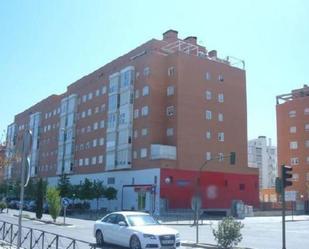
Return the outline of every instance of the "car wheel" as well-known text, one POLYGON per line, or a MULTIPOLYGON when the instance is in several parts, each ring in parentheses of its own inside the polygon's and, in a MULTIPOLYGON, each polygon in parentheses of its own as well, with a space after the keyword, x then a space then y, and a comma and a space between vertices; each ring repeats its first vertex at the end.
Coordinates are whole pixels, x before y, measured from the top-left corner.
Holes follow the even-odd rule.
POLYGON ((134 235, 134 237, 133 235, 130 241, 130 249, 141 249, 141 245, 140 241, 137 236, 134 235))
POLYGON ((102 246, 104 243, 104 238, 102 233, 99 229, 96 233, 96 241, 97 245, 102 246))

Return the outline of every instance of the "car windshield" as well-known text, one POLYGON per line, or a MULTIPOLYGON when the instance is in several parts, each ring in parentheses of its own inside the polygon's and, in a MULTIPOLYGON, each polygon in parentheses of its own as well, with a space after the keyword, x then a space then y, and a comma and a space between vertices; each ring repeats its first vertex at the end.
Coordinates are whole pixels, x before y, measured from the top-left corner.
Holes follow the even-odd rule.
POLYGON ((159 224, 152 216, 148 215, 129 215, 131 216, 127 216, 128 221, 131 226, 142 226, 153 225, 157 225, 159 224))

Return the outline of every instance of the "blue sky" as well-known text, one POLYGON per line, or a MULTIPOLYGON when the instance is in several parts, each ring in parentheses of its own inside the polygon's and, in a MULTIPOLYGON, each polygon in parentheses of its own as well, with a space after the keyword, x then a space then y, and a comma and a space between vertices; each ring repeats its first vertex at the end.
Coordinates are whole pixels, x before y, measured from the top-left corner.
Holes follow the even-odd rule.
POLYGON ((0 134, 14 119, 14 115, 24 110, 47 96, 64 92, 67 85, 152 38, 161 39, 163 32, 171 28, 179 31, 179 36, 184 38, 190 35, 197 36, 199 41, 209 49, 217 49, 221 57, 229 55, 244 59, 246 63, 248 114, 248 139, 263 135, 271 137, 276 144, 276 134, 275 99, 276 95, 286 93, 309 82, 308 58, 309 52, 309 1, 206 1, 139 1, 135 0, 127 1, 76 1, 11 1, 0 2, 0 87, 1 91, 0 106, 0 134))

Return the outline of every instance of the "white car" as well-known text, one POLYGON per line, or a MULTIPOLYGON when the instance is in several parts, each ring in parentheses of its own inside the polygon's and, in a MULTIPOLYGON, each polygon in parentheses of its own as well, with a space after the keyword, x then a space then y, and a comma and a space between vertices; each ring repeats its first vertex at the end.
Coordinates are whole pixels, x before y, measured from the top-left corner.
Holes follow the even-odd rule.
POLYGON ((180 247, 180 239, 178 231, 174 229, 161 225, 150 215, 148 213, 128 211, 116 212, 107 215, 100 220, 96 220, 94 227, 94 235, 99 246, 103 246, 104 242, 108 243, 115 244, 133 249, 155 248, 170 249, 180 247))

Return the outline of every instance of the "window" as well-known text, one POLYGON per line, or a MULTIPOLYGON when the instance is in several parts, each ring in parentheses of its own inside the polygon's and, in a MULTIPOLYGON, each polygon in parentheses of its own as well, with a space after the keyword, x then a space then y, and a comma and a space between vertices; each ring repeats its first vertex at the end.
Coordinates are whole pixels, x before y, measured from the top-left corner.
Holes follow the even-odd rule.
POLYGON ((309 108, 305 108, 304 111, 304 115, 309 115, 309 108))
POLYGON ((101 90, 101 93, 102 95, 106 93, 107 89, 106 86, 103 86, 101 90))
POLYGON ((150 68, 149 67, 145 67, 143 71, 143 75, 145 76, 149 76, 150 74, 150 68))
POLYGON ((223 74, 222 76, 221 73, 218 77, 218 80, 221 82, 225 81, 224 80, 223 74))
POLYGON ((97 145, 97 139, 94 139, 92 145, 94 147, 98 146, 97 145))
POLYGON ((88 95, 88 100, 91 100, 93 96, 93 93, 91 91, 88 95))
POLYGON ((308 133, 309 129, 309 123, 307 124, 305 124, 305 131, 307 131, 308 133))
POLYGON ((174 129, 172 128, 167 128, 166 133, 167 136, 173 136, 174 134, 174 129))
POLYGON ((175 90, 174 86, 168 86, 167 89, 167 96, 171 96, 174 95, 174 88, 175 90))
POLYGON ((84 163, 85 161, 84 165, 87 166, 89 165, 89 158, 85 158, 84 163))
POLYGON ((100 155, 98 158, 98 163, 101 164, 103 163, 103 155, 100 155))
POLYGON ((295 126, 291 126, 293 127, 290 127, 290 133, 296 133, 296 129, 297 130, 295 126))
POLYGON ((206 100, 211 100, 212 98, 212 92, 207 90, 205 93, 205 96, 206 100))
POLYGON ((309 140, 306 140, 305 143, 305 147, 308 148, 309 148, 309 140))
POLYGON ((206 161, 211 160, 211 152, 206 152, 205 158, 206 156, 206 161))
POLYGON ((294 157, 290 159, 291 165, 298 165, 299 163, 299 158, 298 157, 294 157))
POLYGON ((306 159, 306 163, 309 164, 309 156, 307 156, 306 159))
POLYGON ((107 180, 107 184, 115 184, 115 178, 113 177, 108 177, 107 180))
POLYGON ((138 136, 138 130, 134 130, 134 138, 136 139, 138 136))
POLYGON ((137 151, 134 150, 133 153, 133 159, 137 159, 137 151))
POLYGON ((166 109, 166 115, 169 116, 173 116, 174 114, 174 106, 168 106, 166 109))
POLYGON ((102 146, 104 145, 104 138, 103 137, 99 139, 99 145, 102 146))
POLYGON ((223 93, 219 93, 218 96, 218 101, 219 103, 223 103, 224 101, 224 94, 223 93))
POLYGON ((100 90, 98 90, 100 89, 96 90, 95 95, 98 96, 100 95, 100 90))
POLYGON ((105 106, 107 105, 103 104, 100 106, 100 112, 104 112, 105 110, 105 106))
POLYGON ((295 117, 296 117, 296 111, 294 110, 291 111, 290 110, 288 114, 290 118, 295 117))
POLYGON ((206 139, 209 140, 211 139, 211 132, 210 131, 206 131, 206 139))
POLYGON ((87 130, 85 131, 90 132, 91 132, 91 126, 87 126, 87 130))
POLYGON ((212 118, 212 112, 208 110, 206 110, 205 115, 206 120, 211 120, 212 118))
POLYGON ((83 159, 79 159, 79 166, 83 166, 83 159))
POLYGON ((209 72, 206 72, 205 74, 205 78, 206 80, 210 80, 211 78, 211 76, 209 72))
POLYGON ((175 74, 175 68, 173 67, 169 67, 168 70, 168 76, 174 76, 175 74))
POLYGON ((95 107, 95 111, 93 112, 98 113, 99 111, 99 107, 97 107, 99 106, 95 107))
POLYGON ((147 116, 149 112, 149 107, 147 106, 143 106, 141 110, 141 116, 147 116))
POLYGON ((219 132, 218 135, 218 141, 219 141, 223 142, 224 140, 224 132, 219 132))
POLYGON ((104 128, 105 126, 105 122, 106 121, 102 120, 100 122, 100 128, 104 128))
POLYGON ((90 109, 87 110, 87 114, 88 116, 92 115, 92 110, 90 109))
POLYGON ((135 99, 138 99, 139 97, 139 90, 137 90, 139 89, 135 90, 135 99))
POLYGON ((92 157, 91 164, 94 165, 97 163, 97 158, 96 157, 92 157))
POLYGON ((117 120, 117 114, 115 113, 111 113, 113 114, 109 114, 108 117, 108 121, 107 128, 110 129, 114 129, 116 128, 117 120))
POLYGON ((147 156, 147 148, 144 148, 140 149, 140 158, 146 158, 147 156))
POLYGON ((106 147, 109 148, 114 148, 116 144, 116 133, 114 132, 112 133, 108 133, 106 138, 107 140, 107 142, 106 147))
POLYGON ((218 120, 219 122, 223 122, 223 114, 222 113, 218 113, 218 120))
POLYGON ((93 125, 93 130, 97 130, 98 128, 98 122, 95 122, 93 125))
POLYGON ((309 181, 309 172, 307 172, 306 175, 306 181, 309 181))
POLYGON ((82 135, 84 132, 85 134, 85 130, 84 126, 81 130, 82 135))
POLYGON ((290 149, 297 149, 298 148, 298 144, 297 141, 291 141, 290 144, 290 149))
POLYGON ((142 90, 142 96, 146 96, 149 95, 149 86, 144 86, 142 90))
POLYGON ((295 173, 293 174, 292 175, 292 181, 298 181, 299 179, 299 174, 295 173))
POLYGON ((218 161, 220 162, 224 161, 224 154, 222 153, 218 153, 218 161))
POLYGON ((134 117, 135 119, 139 117, 139 109, 135 109, 134 112, 134 117))
POLYGON ((108 111, 111 112, 112 112, 117 110, 118 102, 118 95, 112 95, 110 96, 109 97, 108 111))
POLYGON ((84 104, 87 100, 87 95, 83 95, 82 97, 82 101, 84 104))
POLYGON ((141 131, 141 135, 144 136, 148 135, 148 129, 147 128, 143 128, 141 131))

